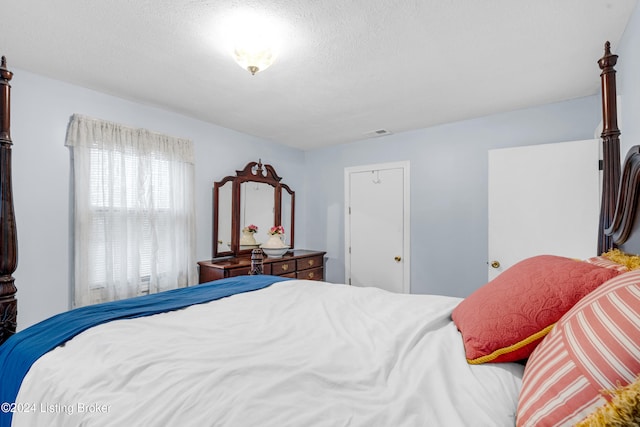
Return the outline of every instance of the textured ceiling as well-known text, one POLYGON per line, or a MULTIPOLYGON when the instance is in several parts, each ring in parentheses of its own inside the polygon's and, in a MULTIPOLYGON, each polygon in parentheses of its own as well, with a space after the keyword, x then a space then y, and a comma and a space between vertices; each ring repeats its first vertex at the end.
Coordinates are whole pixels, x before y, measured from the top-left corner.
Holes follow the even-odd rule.
POLYGON ((380 128, 395 133, 530 106, 596 94, 599 86, 597 59, 602 55, 604 41, 611 40, 614 52, 637 0, 278 0, 270 1, 208 0, 1 0, 0 52, 7 56, 10 66, 183 114, 304 150, 367 138, 380 128), (251 10, 278 23, 282 40, 277 59, 270 68, 253 76, 233 62, 228 47, 228 19, 241 10, 251 10))

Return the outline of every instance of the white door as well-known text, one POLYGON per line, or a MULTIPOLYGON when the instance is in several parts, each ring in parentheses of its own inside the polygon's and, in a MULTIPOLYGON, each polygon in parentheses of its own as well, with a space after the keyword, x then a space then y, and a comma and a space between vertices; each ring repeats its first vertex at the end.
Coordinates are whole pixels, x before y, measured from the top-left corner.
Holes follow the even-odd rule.
POLYGON ((409 162, 401 162, 348 168, 345 169, 345 277, 346 283, 357 286, 373 286, 399 293, 410 293, 409 234, 409 162))
POLYGON ((488 263, 490 280, 512 265, 523 259, 540 254, 551 254, 582 259, 596 255, 600 197, 599 140, 586 140, 569 142, 492 150, 489 151, 488 250, 489 258, 488 263))

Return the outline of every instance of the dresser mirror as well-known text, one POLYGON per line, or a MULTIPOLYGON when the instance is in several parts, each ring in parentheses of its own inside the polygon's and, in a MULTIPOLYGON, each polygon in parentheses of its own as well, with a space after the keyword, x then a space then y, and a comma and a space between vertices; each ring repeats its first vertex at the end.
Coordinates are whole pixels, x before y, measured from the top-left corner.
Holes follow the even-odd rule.
POLYGON ((232 193, 233 181, 227 181, 225 182, 216 182, 214 185, 214 229, 213 234, 214 250, 213 252, 214 256, 232 255, 231 247, 232 213, 232 193))
POLYGON ((236 171, 236 176, 228 176, 219 181, 214 183, 213 200, 213 257, 230 256, 236 256, 250 252, 268 239, 268 230, 275 225, 282 225, 285 230, 285 243, 292 248, 294 247, 294 227, 295 193, 286 184, 282 183, 274 168, 270 165, 264 165, 260 161, 248 163, 242 170, 236 171), (242 238, 244 228, 250 225, 257 225, 258 231, 252 235, 255 244, 242 238))

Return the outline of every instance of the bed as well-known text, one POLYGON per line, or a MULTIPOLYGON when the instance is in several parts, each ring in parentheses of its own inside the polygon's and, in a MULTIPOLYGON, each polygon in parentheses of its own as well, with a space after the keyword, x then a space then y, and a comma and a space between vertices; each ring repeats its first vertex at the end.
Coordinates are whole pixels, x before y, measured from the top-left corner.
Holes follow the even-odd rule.
MULTIPOLYGON (((586 261, 545 254, 522 261, 466 299, 442 296, 393 294, 379 289, 261 275, 235 277, 151 295, 76 309, 55 316, 16 334, 16 290, 12 275, 16 268, 17 240, 11 193, 9 104, 11 74, 2 59, 0 86, 0 124, 2 195, 0 306, 3 314, 0 353, 2 368, 0 426, 62 426, 165 425, 200 426, 470 426, 572 425, 614 400, 594 384, 632 385, 639 370, 640 314, 640 273, 614 257, 596 256, 586 261), (609 319, 609 327, 591 334, 602 338, 608 330, 620 331, 624 321, 625 345, 615 351, 616 367, 599 370, 596 378, 572 380, 586 373, 573 360, 578 344, 564 351, 565 368, 558 368, 547 362, 555 357, 565 335, 584 326, 585 313, 604 298, 623 290, 627 317, 609 319), (577 400, 568 390, 577 383, 586 384, 577 400), (626 375, 616 375, 623 364, 626 375)), ((619 144, 615 105, 615 58, 607 42, 600 65, 602 69, 605 171, 598 254, 617 247, 629 253, 639 238, 634 225, 640 151, 635 147, 625 161, 620 189, 619 144)), ((589 360, 599 368, 608 363, 589 360)))

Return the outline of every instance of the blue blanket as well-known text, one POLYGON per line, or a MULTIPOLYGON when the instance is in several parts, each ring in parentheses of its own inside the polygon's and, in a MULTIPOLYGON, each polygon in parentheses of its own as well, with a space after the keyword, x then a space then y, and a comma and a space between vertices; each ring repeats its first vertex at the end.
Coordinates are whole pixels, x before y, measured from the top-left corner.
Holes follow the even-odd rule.
POLYGON ((44 354, 91 327, 114 320, 141 317, 179 309, 196 304, 204 303, 236 294, 265 288, 276 282, 288 279, 275 276, 260 275, 229 278, 192 287, 177 289, 155 294, 118 301, 83 307, 59 314, 30 327, 10 337, 0 348, 0 364, 2 368, 0 386, 0 427, 10 426, 12 415, 11 410, 23 379, 34 362, 44 354))

